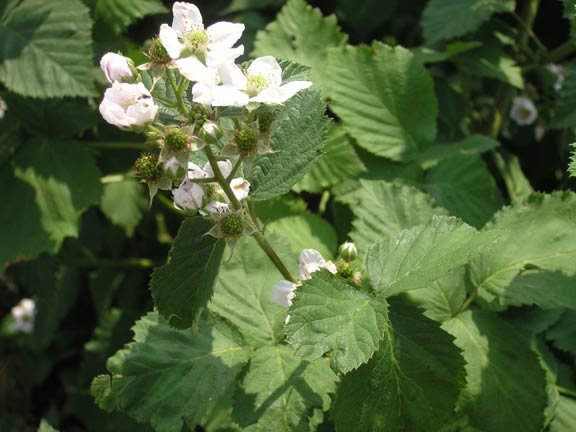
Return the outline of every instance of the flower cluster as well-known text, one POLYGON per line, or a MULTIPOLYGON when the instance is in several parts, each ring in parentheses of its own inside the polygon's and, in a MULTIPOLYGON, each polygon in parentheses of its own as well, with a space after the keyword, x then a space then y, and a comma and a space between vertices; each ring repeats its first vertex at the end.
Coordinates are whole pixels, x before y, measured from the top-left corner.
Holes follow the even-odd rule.
POLYGON ((34 300, 26 298, 21 300, 18 304, 11 309, 12 322, 8 326, 9 331, 13 332, 32 333, 34 326, 34 322, 36 311, 36 306, 34 300))
POLYGON ((312 86, 310 81, 283 82, 281 65, 271 56, 261 57, 244 66, 235 63, 244 52, 244 46, 237 45, 245 26, 239 23, 219 22, 206 27, 199 9, 191 3, 177 2, 173 6, 173 20, 171 25, 161 24, 158 37, 153 39, 145 53, 151 62, 137 66, 129 59, 117 53, 107 53, 101 58, 100 66, 110 86, 105 93, 99 108, 104 120, 122 129, 145 133, 149 144, 159 151, 144 154, 134 163, 137 176, 149 186, 151 200, 159 190, 171 190, 174 206, 185 213, 198 213, 213 220, 215 225, 210 234, 234 239, 254 229, 255 221, 247 220, 244 202, 250 190, 251 161, 255 155, 273 151, 270 145, 271 126, 275 117, 275 106, 284 103, 298 92, 312 86))

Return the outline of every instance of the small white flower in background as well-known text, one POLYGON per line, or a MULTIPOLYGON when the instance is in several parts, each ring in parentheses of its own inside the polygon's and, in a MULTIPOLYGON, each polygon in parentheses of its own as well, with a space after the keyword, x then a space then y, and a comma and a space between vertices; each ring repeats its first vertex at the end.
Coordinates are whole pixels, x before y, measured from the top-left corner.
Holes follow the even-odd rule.
POLYGON ((287 308, 292 305, 292 299, 294 298, 297 285, 289 281, 285 280, 281 280, 273 286, 272 293, 272 301, 278 304, 287 308))
POLYGON ((162 23, 159 34, 162 44, 179 69, 182 75, 192 81, 200 81, 210 79, 214 74, 213 69, 223 62, 231 62, 244 53, 244 47, 241 45, 237 47, 232 47, 240 38, 245 28, 244 24, 225 22, 218 22, 205 29, 203 23, 202 15, 197 7, 191 3, 177 2, 173 4, 173 18, 172 27, 162 23))
POLYGON ((100 113, 107 122, 121 128, 128 128, 136 126, 141 126, 154 120, 158 112, 158 108, 155 104, 150 93, 142 83, 132 84, 126 83, 122 83, 115 81, 111 88, 107 89, 99 108, 100 113))
MULTIPOLYGON (((326 261, 318 251, 314 249, 303 249, 299 256, 300 278, 302 280, 307 280, 311 279, 311 273, 324 269, 333 274, 337 274, 337 269, 334 263, 330 261, 326 261)), ((292 300, 295 295, 295 291, 298 285, 286 280, 281 280, 272 288, 272 301, 282 306, 287 307, 292 306, 292 300)))
POLYGON ((563 66, 559 64, 551 63, 551 64, 547 65, 547 69, 556 76, 556 81, 553 86, 556 91, 559 91, 562 87, 564 80, 565 76, 564 72, 564 68, 563 66))
POLYGON ((311 278, 311 273, 315 272, 321 269, 325 269, 333 274, 337 274, 337 269, 334 263, 330 261, 326 261, 317 250, 311 249, 304 249, 300 254, 299 258, 300 278, 303 280, 307 280, 311 278))
POLYGON ((235 178, 230 181, 230 186, 236 198, 241 201, 247 198, 249 194, 250 187, 250 183, 246 180, 242 178, 235 178))
POLYGON ((7 110, 7 105, 5 101, 1 98, 0 99, 0 120, 2 120, 4 118, 6 110, 7 110))
POLYGON ((116 81, 121 81, 125 77, 133 77, 133 73, 129 64, 129 59, 121 55, 114 53, 109 52, 102 57, 100 62, 100 66, 105 75, 107 79, 110 83, 114 83, 116 81))
POLYGON ((534 123, 538 116, 537 110, 533 102, 528 98, 524 96, 520 96, 514 98, 512 106, 510 110, 510 116, 518 125, 525 126, 534 123))
POLYGON ((175 207, 181 210, 185 209, 188 210, 196 210, 202 207, 204 196, 204 189, 198 184, 192 182, 187 179, 185 179, 178 188, 172 191, 174 203, 174 207, 175 207))
POLYGON ((11 313, 13 321, 8 328, 10 331, 15 332, 32 333, 34 326, 34 320, 36 312, 36 309, 34 300, 25 298, 21 300, 18 304, 11 309, 11 313))

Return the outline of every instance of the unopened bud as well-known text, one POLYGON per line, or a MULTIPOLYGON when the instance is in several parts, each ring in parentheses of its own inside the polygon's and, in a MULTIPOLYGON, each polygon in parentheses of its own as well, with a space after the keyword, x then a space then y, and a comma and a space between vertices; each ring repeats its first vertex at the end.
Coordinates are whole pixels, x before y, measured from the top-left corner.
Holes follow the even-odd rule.
POLYGON ((217 142, 224 135, 221 129, 216 123, 209 121, 205 121, 200 130, 200 134, 203 139, 208 143, 213 144, 217 142))
POLYGON ((235 141, 238 151, 241 156, 246 156, 254 154, 257 152, 259 135, 259 129, 251 125, 236 131, 235 141))
POLYGON ((135 161, 134 168, 137 176, 143 181, 149 182, 153 182, 157 180, 162 177, 163 171, 162 167, 158 165, 158 156, 151 154, 142 154, 140 158, 135 161))
POLYGON ((265 133, 269 131, 272 123, 274 121, 275 117, 275 116, 274 112, 269 111, 265 111, 258 114, 258 121, 259 131, 263 133, 265 133))
POLYGON ((355 260, 358 254, 358 253, 357 249, 354 243, 350 242, 345 242, 340 246, 339 250, 339 254, 342 259, 346 262, 351 262, 355 260))
POLYGON ((131 60, 121 55, 110 52, 101 57, 100 66, 106 77, 109 82, 113 84, 116 80, 122 82, 122 78, 132 78, 134 75, 134 65, 131 60))

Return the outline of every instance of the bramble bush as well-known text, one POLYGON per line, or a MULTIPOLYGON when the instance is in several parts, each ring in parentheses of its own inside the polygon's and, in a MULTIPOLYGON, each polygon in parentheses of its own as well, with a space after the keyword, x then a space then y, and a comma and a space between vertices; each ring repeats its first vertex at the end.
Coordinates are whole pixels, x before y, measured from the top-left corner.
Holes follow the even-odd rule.
POLYGON ((576 144, 576 3, 572 0, 411 0, 336 0, 223 0, 192 3, 154 0, 8 0, 0 3, 0 262, 0 431, 83 431, 444 431, 576 431, 576 144))

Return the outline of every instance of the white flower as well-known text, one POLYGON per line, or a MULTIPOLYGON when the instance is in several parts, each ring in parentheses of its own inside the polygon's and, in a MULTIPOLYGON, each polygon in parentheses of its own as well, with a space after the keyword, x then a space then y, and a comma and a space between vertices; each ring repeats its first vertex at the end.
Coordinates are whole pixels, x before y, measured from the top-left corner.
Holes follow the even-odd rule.
POLYGON ((173 18, 172 27, 162 23, 159 34, 160 40, 171 58, 175 59, 175 62, 183 76, 192 81, 199 81, 208 79, 215 73, 211 70, 223 62, 231 62, 244 53, 243 45, 233 48, 234 44, 239 40, 245 28, 244 24, 225 22, 218 22, 205 29, 203 23, 202 15, 197 7, 191 3, 177 2, 173 6, 173 18))
POLYGON ((105 74, 107 79, 110 83, 114 83, 116 81, 120 81, 124 77, 134 77, 132 72, 127 58, 118 54, 109 52, 104 55, 101 59, 100 64, 101 69, 105 74))
POLYGON ((178 169, 179 169, 181 165, 177 158, 173 156, 164 162, 164 169, 169 171, 175 176, 177 175, 178 169))
POLYGON ((135 126, 141 126, 154 120, 159 108, 155 105, 150 93, 142 83, 133 84, 123 83, 115 81, 111 88, 107 89, 99 108, 100 113, 107 122, 121 128, 129 128, 135 126))
POLYGON ((174 202, 174 206, 179 209, 195 210, 201 208, 203 203, 204 193, 203 187, 186 179, 185 179, 178 188, 172 191, 174 202))
MULTIPOLYGON (((218 201, 212 201, 205 206, 205 209, 213 216, 220 216, 230 211, 230 209, 229 205, 218 201)), ((204 215, 207 213, 201 211, 200 213, 204 215)))
POLYGON ((248 181, 242 178, 235 178, 230 181, 230 186, 236 198, 241 201, 248 197, 249 194, 250 184, 248 181))
POLYGON ((36 312, 36 309, 34 300, 25 298, 21 300, 18 304, 11 309, 11 313, 13 321, 8 328, 10 331, 15 332, 32 333, 34 326, 34 320, 36 312))
POLYGON ((188 178, 192 180, 194 179, 198 179, 205 178, 206 174, 204 170, 197 165, 192 162, 188 162, 188 178))
POLYGON ((193 101, 202 105, 220 106, 243 107, 249 103, 249 96, 243 91, 246 87, 246 79, 243 73, 238 66, 231 62, 220 63, 216 69, 217 73, 209 79, 199 81, 193 86, 192 91, 193 101))
POLYGON ((510 110, 510 117, 519 125, 523 126, 532 124, 537 119, 538 115, 537 110, 533 102, 528 98, 523 96, 519 96, 514 98, 512 106, 510 110))
MULTIPOLYGON (((217 161, 217 163, 218 167, 224 178, 228 177, 232 170, 232 164, 230 160, 225 160, 223 161, 217 161)), ((214 172, 211 167, 210 163, 206 163, 203 169, 206 175, 206 177, 214 177, 214 172)))
POLYGON ((282 85, 282 69, 274 57, 270 56, 258 57, 253 61, 246 72, 247 84, 246 90, 249 96, 251 102, 258 102, 274 104, 279 104, 284 102, 292 97, 298 92, 311 86, 313 82, 307 81, 292 81, 282 85))
POLYGON ((307 280, 311 278, 311 273, 315 272, 323 268, 335 275, 337 271, 335 264, 330 261, 325 261, 324 259, 318 251, 313 249, 305 249, 300 253, 299 260, 300 278, 303 280, 307 280))
POLYGON ((273 302, 285 307, 290 307, 292 304, 292 299, 294 298, 297 285, 289 281, 285 280, 281 280, 273 286, 271 298, 273 302))
POLYGON ((0 99, 0 120, 2 120, 4 118, 6 110, 7 110, 7 105, 5 101, 1 98, 0 99))
POLYGON ((552 63, 548 65, 547 64, 547 69, 556 76, 556 81, 553 86, 556 91, 557 91, 561 90, 565 76, 564 72, 564 68, 563 66, 559 64, 552 63))

